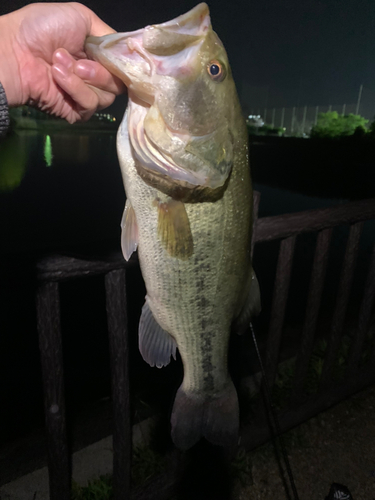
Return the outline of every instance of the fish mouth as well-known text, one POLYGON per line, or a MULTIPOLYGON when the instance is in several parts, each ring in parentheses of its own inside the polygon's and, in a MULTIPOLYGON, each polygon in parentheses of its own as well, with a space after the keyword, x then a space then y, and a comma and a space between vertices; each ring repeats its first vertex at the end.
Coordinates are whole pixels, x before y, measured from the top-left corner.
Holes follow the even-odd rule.
POLYGON ((89 58, 98 61, 112 73, 121 79, 130 91, 147 103, 152 103, 154 99, 154 88, 151 82, 151 76, 153 65, 151 60, 147 53, 142 47, 142 36, 145 29, 141 29, 133 32, 112 34, 101 37, 87 37, 85 44, 85 51, 89 58))
POLYGON ((156 25, 151 25, 133 32, 115 33, 99 37, 88 36, 85 42, 85 51, 89 58, 99 61, 111 72, 120 78, 125 84, 132 91, 141 99, 151 104, 155 96, 155 87, 152 77, 158 74, 171 74, 174 68, 180 68, 179 60, 182 61, 189 57, 189 52, 197 50, 196 45, 203 41, 206 33, 210 26, 209 10, 207 4, 201 3, 188 12, 170 21, 156 25), (172 57, 170 59, 166 60, 166 56, 172 57))
POLYGON ((87 37, 85 45, 85 51, 89 57, 100 62, 111 72, 120 78, 128 88, 129 101, 128 120, 129 135, 135 156, 147 171, 154 171, 157 175, 166 176, 177 182, 214 189, 224 185, 230 173, 232 165, 232 139, 225 124, 209 128, 203 126, 199 129, 189 130, 191 122, 182 123, 177 127, 168 122, 168 113, 160 111, 159 100, 161 94, 167 95, 168 85, 173 81, 180 81, 181 77, 193 80, 201 72, 202 68, 198 53, 208 33, 212 32, 208 4, 201 3, 188 12, 170 21, 131 32, 110 34, 102 37, 87 37))

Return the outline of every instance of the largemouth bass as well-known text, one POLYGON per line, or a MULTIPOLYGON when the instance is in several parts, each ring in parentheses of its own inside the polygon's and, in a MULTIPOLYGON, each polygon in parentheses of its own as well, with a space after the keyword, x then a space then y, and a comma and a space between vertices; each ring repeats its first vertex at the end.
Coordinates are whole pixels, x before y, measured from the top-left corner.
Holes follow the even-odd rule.
POLYGON ((232 327, 241 328, 260 307, 258 284, 251 265, 250 248, 252 217, 252 190, 248 160, 247 132, 225 50, 211 26, 208 5, 201 3, 187 13, 171 21, 132 32, 112 34, 98 38, 88 37, 85 52, 123 80, 128 89, 128 107, 117 135, 117 147, 127 199, 122 222, 122 249, 126 260, 138 248, 139 260, 147 291, 139 326, 139 348, 144 359, 152 366, 162 367, 168 364, 178 348, 184 366, 184 377, 175 399, 171 419, 173 440, 178 448, 187 449, 196 443, 202 436, 214 444, 230 447, 236 446, 239 429, 239 415, 237 395, 227 367, 228 341, 232 327))

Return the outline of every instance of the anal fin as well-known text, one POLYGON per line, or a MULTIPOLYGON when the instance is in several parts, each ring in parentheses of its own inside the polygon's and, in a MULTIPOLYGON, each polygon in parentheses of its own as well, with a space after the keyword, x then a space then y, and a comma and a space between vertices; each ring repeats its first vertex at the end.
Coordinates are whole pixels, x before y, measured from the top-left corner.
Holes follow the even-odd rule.
POLYGON ((138 229, 135 212, 128 198, 126 202, 121 222, 122 233, 121 236, 121 246, 123 255, 126 261, 129 260, 133 252, 137 249, 138 243, 138 229))
POLYGON ((176 350, 177 346, 174 338, 157 323, 150 309, 146 297, 146 301, 143 307, 139 325, 139 350, 144 360, 151 366, 155 366, 160 368, 169 364, 171 355, 176 360, 176 350))

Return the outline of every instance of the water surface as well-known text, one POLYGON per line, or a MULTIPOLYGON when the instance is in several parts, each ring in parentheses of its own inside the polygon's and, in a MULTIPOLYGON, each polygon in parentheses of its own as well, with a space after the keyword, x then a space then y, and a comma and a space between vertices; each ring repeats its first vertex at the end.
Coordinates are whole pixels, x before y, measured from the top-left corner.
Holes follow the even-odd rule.
POLYGON ((125 197, 115 146, 116 138, 115 133, 77 130, 71 131, 52 133, 48 135, 37 131, 17 131, 0 144, 0 230, 1 238, 0 253, 20 252, 24 253, 32 250, 65 248, 74 245, 85 245, 119 236, 119 228, 125 197))
MULTIPOLYGON (((66 131, 58 131, 48 134, 38 131, 17 130, 0 143, 0 253, 25 253, 36 250, 59 250, 96 245, 100 242, 119 239, 120 231, 119 225, 124 205, 125 197, 116 151, 116 133, 78 129, 66 127, 66 131)), ((272 160, 272 165, 264 164, 262 157, 254 153, 252 168, 255 172, 255 181, 260 178, 262 183, 256 182, 254 188, 261 192, 260 216, 277 214, 313 208, 321 208, 343 201, 337 198, 309 196, 297 192, 294 182, 290 182, 294 191, 286 189, 284 181, 279 189, 273 180, 279 176, 279 165, 272 160), (258 174, 267 169, 268 178, 258 174)))

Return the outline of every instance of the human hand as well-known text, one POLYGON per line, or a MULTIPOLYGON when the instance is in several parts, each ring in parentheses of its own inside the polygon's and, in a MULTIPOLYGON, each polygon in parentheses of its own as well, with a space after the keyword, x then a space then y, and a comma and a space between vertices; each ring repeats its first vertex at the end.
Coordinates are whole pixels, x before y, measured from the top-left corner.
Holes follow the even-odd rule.
POLYGON ((89 9, 80 3, 38 3, 29 5, 21 9, 0 17, 0 80, 5 90, 9 106, 19 106, 25 104, 31 104, 42 110, 63 118, 72 123, 79 120, 87 120, 96 110, 109 106, 117 95, 125 91, 124 84, 98 63, 87 59, 83 49, 86 37, 90 35, 99 36, 115 32, 89 9))

